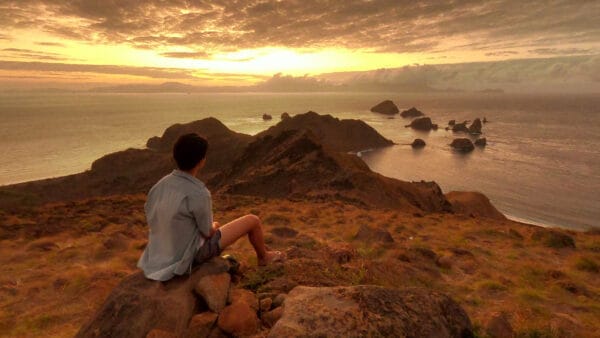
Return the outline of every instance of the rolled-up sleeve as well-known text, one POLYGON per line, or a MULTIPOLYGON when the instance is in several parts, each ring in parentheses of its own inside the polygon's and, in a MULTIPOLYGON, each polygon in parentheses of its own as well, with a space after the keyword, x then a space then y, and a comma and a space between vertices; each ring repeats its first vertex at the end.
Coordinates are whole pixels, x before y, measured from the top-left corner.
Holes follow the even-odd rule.
POLYGON ((211 230, 213 221, 212 206, 212 202, 210 194, 194 194, 187 197, 188 209, 193 216, 195 220, 196 225, 199 231, 205 238, 209 237, 211 230))

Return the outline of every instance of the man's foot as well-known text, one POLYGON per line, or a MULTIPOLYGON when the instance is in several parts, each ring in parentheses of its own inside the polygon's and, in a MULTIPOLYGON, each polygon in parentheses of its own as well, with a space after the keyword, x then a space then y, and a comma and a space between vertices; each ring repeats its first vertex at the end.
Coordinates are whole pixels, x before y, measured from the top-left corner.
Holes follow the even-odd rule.
POLYGON ((278 262, 282 262, 284 261, 286 257, 285 253, 284 253, 280 251, 268 251, 267 250, 266 255, 263 259, 259 259, 258 264, 260 266, 265 266, 269 264, 278 262))

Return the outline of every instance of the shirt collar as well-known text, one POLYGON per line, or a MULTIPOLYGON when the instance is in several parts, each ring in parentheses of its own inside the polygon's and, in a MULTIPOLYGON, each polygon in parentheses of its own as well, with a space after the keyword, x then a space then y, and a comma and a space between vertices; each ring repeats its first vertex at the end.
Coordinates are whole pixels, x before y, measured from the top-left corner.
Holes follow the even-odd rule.
POLYGON ((204 183, 197 178, 186 172, 178 169, 174 169, 172 173, 172 175, 184 178, 199 186, 203 188, 205 187, 204 183))

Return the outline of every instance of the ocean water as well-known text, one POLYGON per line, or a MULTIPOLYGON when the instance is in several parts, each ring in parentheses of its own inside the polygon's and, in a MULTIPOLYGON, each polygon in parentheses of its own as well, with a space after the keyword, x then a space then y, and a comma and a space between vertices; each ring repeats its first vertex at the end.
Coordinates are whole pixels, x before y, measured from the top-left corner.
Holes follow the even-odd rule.
POLYGON ((165 128, 175 123, 183 123, 211 116, 218 118, 230 128, 243 133, 255 134, 278 122, 280 113, 298 114, 310 110, 343 118, 361 119, 398 144, 392 147, 364 152, 359 154, 374 171, 403 180, 435 180, 445 192, 455 190, 481 191, 486 194, 501 211, 513 218, 532 223, 578 229, 600 226, 600 95, 543 95, 442 93, 413 95, 392 93, 291 93, 157 94, 51 93, 0 93, 0 185, 72 174, 89 169, 94 160, 106 154, 131 147, 144 147, 148 137, 161 134, 165 128), (490 122, 482 127, 489 146, 466 155, 453 153, 448 145, 456 135, 442 129, 451 118, 460 121, 485 116, 490 122), (411 121, 398 116, 392 119, 369 111, 370 107, 385 99, 393 99, 402 110, 416 106, 442 127, 437 131, 421 133, 403 127, 411 121), (414 150, 408 145, 416 137, 425 139, 427 146, 421 150, 414 150), (273 121, 262 121, 263 112, 274 115, 273 121))

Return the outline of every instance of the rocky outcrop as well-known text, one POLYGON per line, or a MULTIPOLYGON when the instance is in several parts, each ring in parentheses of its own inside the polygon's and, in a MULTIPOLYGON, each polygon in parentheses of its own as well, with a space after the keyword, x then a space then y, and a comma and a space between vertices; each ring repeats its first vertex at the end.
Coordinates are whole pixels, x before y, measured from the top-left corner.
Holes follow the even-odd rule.
POLYGON ((416 139, 411 143, 412 148, 422 148, 426 146, 426 144, 424 140, 420 139, 416 139))
POLYGON ((284 304, 282 317, 273 327, 267 337, 304 337, 308 335, 316 337, 435 337, 473 337, 472 327, 469 319, 465 312, 458 304, 448 297, 439 293, 422 289, 393 289, 366 285, 349 287, 296 287, 288 295, 284 304))
POLYGON ((423 116, 424 114, 420 111, 414 107, 413 107, 409 109, 401 112, 400 115, 404 118, 413 118, 423 116))
POLYGON ((280 120, 285 120, 291 118, 291 117, 287 112, 283 112, 285 113, 282 113, 280 117, 282 119, 280 120))
POLYGON ((185 276, 176 277, 165 283, 146 279, 142 272, 135 273, 126 278, 113 290, 104 303, 89 322, 83 326, 75 337, 145 337, 152 329, 160 329, 180 337, 185 335, 191 318, 194 314, 203 312, 199 306, 193 290, 199 280, 206 276, 224 273, 230 269, 225 260, 217 258, 202 265, 193 272, 189 277, 185 276))
POLYGON ((377 131, 361 120, 341 120, 330 115, 321 115, 311 111, 304 114, 296 115, 288 119, 284 119, 274 126, 258 134, 256 138, 262 138, 266 136, 278 136, 282 131, 295 130, 309 130, 312 134, 318 143, 333 150, 342 152, 357 151, 388 146, 393 145, 393 142, 380 135, 377 131))
POLYGON ((470 134, 481 134, 482 127, 482 123, 480 119, 478 118, 476 118, 469 127, 468 129, 470 134))
POLYGON ((474 146, 470 139, 466 138, 460 138, 453 140, 453 141, 450 145, 453 149, 460 152, 465 153, 472 152, 470 151, 474 150, 474 146))
POLYGON ((463 192, 454 191, 444 194, 452 206, 452 208, 455 213, 467 215, 473 217, 480 217, 501 220, 506 220, 506 217, 494 207, 490 201, 484 194, 477 192, 463 192))
POLYGON ((242 155, 236 160, 231 169, 216 176, 210 185, 218 187, 220 192, 235 194, 270 197, 280 197, 306 199, 340 199, 348 203, 393 208, 406 208, 410 210, 439 211, 448 210, 449 206, 439 187, 433 182, 422 182, 410 183, 388 178, 372 172, 364 162, 356 156, 334 151, 321 145, 310 131, 289 130, 283 132, 276 136, 267 135, 250 144, 242 155))
POLYGON ((414 120, 408 125, 405 127, 409 127, 416 130, 423 131, 437 130, 438 128, 437 124, 433 124, 430 118, 428 117, 421 117, 423 118, 418 118, 414 120))
POLYGON ((398 113, 399 111, 398 107, 390 100, 385 100, 376 105, 371 108, 371 112, 382 113, 380 114, 390 115, 394 115, 398 113))

